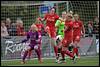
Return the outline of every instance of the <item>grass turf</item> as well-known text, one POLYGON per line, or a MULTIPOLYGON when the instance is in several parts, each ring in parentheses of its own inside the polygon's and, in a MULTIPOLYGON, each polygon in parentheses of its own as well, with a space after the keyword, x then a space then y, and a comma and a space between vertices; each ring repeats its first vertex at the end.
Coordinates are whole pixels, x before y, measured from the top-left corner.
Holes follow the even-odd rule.
POLYGON ((74 64, 73 65, 72 60, 69 59, 69 58, 65 60, 68 62, 60 64, 56 63, 55 64, 55 59, 43 59, 43 63, 39 64, 37 59, 35 59, 27 60, 26 64, 21 64, 20 62, 22 61, 18 60, 5 61, 1 61, 1 66, 99 66, 99 56, 95 56, 97 57, 83 57, 79 59, 76 60, 78 61, 74 64))

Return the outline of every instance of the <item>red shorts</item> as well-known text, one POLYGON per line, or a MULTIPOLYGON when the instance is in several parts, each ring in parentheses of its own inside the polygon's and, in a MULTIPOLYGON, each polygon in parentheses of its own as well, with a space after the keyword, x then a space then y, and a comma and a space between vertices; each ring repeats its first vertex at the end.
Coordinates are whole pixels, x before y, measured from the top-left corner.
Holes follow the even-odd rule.
POLYGON ((80 41, 80 37, 82 36, 79 35, 74 35, 73 38, 73 42, 77 41, 78 43, 80 41))
POLYGON ((67 35, 67 37, 66 35, 62 41, 62 44, 64 47, 68 47, 69 45, 72 41, 72 36, 67 35))
POLYGON ((55 38, 56 37, 56 33, 55 28, 52 28, 48 27, 47 31, 51 38, 55 38))

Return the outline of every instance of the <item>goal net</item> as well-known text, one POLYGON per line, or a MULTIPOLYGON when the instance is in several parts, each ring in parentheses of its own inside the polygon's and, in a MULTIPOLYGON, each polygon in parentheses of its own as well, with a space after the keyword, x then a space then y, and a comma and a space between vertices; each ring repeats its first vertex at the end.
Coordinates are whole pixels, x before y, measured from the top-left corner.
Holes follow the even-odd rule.
MULTIPOLYGON (((45 13, 49 11, 51 7, 56 7, 56 12, 60 17, 63 10, 64 11, 70 11, 70 10, 74 12, 74 13, 78 13, 85 26, 86 32, 86 34, 88 34, 87 25, 88 21, 94 21, 94 17, 99 17, 99 2, 97 1, 1 1, 1 20, 7 21, 5 20, 10 17, 11 23, 15 23, 16 25, 16 20, 20 19, 21 21, 22 19, 24 26, 23 24, 25 32, 27 32, 29 29, 31 24, 35 22, 36 18, 40 16, 43 17, 45 13)), ((16 59, 16 58, 20 59, 21 57, 20 58, 20 53, 23 47, 19 45, 20 46, 16 45, 14 46, 20 47, 15 49, 13 48, 14 44, 10 44, 8 47, 5 43, 9 41, 13 41, 17 39, 21 40, 22 37, 20 37, 17 35, 10 34, 12 33, 16 34, 16 32, 9 32, 10 36, 7 36, 11 38, 10 39, 8 38, 6 39, 2 38, 2 44, 1 42, 2 47, 0 48, 2 48, 2 52, 1 59, 3 60, 12 59, 16 59), (9 48, 7 51, 7 47, 9 48), (11 46, 12 48, 9 47, 11 46), (6 51, 6 55, 5 53, 6 51)), ((49 44, 49 38, 47 36, 43 36, 43 46, 42 50, 43 54, 43 57, 50 57, 54 56, 53 52, 53 48, 51 51, 51 46, 49 45, 50 43, 49 44), (48 39, 46 39, 47 37, 48 39)), ((96 30, 98 31, 98 27, 99 28, 97 25, 96 29, 97 28, 96 30)), ((88 52, 89 50, 89 46, 87 50, 88 52)), ((95 34, 99 34, 98 32, 95 34)), ((94 48, 96 49, 95 46, 94 48)), ((45 22, 44 23, 45 25, 45 22)))

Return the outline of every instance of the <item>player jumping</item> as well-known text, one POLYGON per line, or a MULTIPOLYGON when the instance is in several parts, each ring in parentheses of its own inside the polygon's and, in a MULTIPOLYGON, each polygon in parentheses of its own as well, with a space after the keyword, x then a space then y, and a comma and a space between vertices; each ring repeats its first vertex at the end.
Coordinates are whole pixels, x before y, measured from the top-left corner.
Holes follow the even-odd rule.
POLYGON ((60 41, 59 48, 62 48, 61 53, 62 57, 61 61, 64 62, 65 62, 65 54, 70 55, 68 56, 72 57, 72 60, 75 61, 75 57, 72 52, 71 54, 70 51, 68 49, 69 44, 73 43, 72 42, 73 37, 72 34, 73 27, 73 23, 71 19, 72 19, 72 17, 70 13, 67 13, 67 15, 66 19, 65 24, 64 37, 62 41, 61 43, 60 41))
POLYGON ((46 20, 46 30, 49 35, 50 39, 50 43, 54 48, 54 50, 56 58, 57 60, 58 47, 57 49, 56 40, 56 31, 55 24, 57 19, 59 19, 59 17, 55 12, 55 8, 51 8, 49 13, 46 14, 43 19, 40 20, 44 21, 42 20, 46 20))

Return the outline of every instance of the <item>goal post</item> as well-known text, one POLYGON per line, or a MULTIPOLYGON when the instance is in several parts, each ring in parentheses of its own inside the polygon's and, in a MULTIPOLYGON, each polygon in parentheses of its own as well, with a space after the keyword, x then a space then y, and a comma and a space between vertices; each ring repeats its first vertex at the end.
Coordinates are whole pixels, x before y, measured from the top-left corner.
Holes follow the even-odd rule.
POLYGON ((98 18, 99 16, 99 1, 97 1, 98 13, 98 18))

